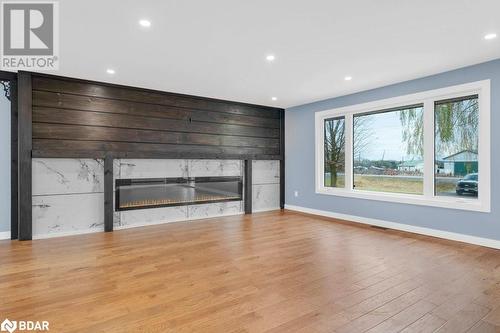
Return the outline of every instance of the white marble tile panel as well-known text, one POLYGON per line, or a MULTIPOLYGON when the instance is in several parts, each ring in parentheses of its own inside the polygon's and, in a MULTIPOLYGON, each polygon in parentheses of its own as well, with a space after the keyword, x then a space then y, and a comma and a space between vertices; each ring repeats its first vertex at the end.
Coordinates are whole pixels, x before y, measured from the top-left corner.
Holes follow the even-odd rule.
POLYGON ((188 173, 189 177, 197 177, 220 176, 242 176, 242 161, 238 160, 189 160, 188 163, 189 167, 189 171, 188 173))
POLYGON ((253 185, 252 190, 252 208, 255 212, 259 211, 276 209, 280 208, 280 184, 261 184, 259 185, 253 185))
POLYGON ((104 197, 103 193, 91 193, 87 194, 69 194, 59 195, 33 196, 33 213, 32 217, 33 225, 33 237, 48 236, 55 234, 67 234, 90 231, 91 230, 100 231, 104 231, 104 197))
POLYGON ((252 163, 252 182, 254 185, 259 184, 278 184, 280 181, 280 161, 276 160, 253 160, 252 163))
POLYGON ((227 201, 229 202, 213 203, 206 204, 192 205, 188 206, 188 219, 198 219, 214 217, 221 216, 234 215, 242 213, 243 209, 242 201, 227 201))
POLYGON ((114 227, 118 227, 121 226, 121 212, 115 210, 116 204, 116 190, 114 190, 113 195, 113 211, 114 209, 113 216, 113 223, 114 227))
POLYGON ((121 159, 114 159, 113 162, 113 175, 114 179, 118 179, 121 178, 121 159))
POLYGON ((120 178, 156 178, 179 177, 187 177, 187 161, 179 159, 120 159, 120 178))
POLYGON ((84 193, 98 193, 104 191, 103 184, 104 173, 102 160, 92 159, 72 159, 50 158, 34 158, 32 161, 32 187, 33 195, 69 194, 84 193))

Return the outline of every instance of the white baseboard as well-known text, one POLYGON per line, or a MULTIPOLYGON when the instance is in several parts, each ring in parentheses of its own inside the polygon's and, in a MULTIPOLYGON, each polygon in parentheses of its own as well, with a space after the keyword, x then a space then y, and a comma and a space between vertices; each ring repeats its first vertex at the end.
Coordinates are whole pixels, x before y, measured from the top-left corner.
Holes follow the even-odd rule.
POLYGON ((496 240, 492 239, 473 236, 439 230, 434 229, 403 224, 377 219, 356 216, 354 215, 343 214, 309 208, 286 204, 284 209, 332 218, 344 220, 370 225, 419 234, 461 242, 488 247, 496 249, 500 249, 500 240, 496 240))
POLYGON ((4 232, 0 232, 0 240, 6 240, 11 238, 11 233, 10 231, 6 231, 4 232))

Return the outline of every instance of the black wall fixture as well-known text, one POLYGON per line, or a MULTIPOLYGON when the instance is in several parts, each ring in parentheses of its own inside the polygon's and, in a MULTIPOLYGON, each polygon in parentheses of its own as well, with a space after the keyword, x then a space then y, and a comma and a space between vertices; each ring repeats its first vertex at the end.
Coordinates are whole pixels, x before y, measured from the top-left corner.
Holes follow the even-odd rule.
MULTIPOLYGON (((182 158, 205 159, 284 160, 284 109, 171 93, 58 76, 26 72, 20 72, 18 76, 19 84, 19 139, 20 203, 20 239, 31 239, 31 158, 95 158, 106 159, 108 168, 112 166, 112 160, 119 158, 182 158)), ((105 190, 105 223, 107 231, 112 231, 111 196, 112 187, 107 186, 105 190)), ((113 175, 108 169, 108 179, 113 175)))

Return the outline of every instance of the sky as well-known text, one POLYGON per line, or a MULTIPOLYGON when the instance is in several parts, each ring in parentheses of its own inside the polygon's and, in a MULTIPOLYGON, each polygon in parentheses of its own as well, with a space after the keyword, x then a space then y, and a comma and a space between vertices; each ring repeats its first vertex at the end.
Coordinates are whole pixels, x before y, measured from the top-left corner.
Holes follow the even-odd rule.
POLYGON ((361 155, 361 159, 378 160, 393 160, 400 161, 404 160, 421 159, 416 156, 409 156, 406 152, 406 144, 403 140, 402 135, 402 127, 400 119, 400 111, 396 112, 389 112, 381 113, 365 116, 371 119, 368 125, 372 133, 370 143, 361 155))
MULTIPOLYGON (((403 140, 403 127, 401 123, 400 116, 401 112, 408 112, 405 110, 399 111, 385 112, 361 116, 369 119, 365 124, 371 134, 368 145, 361 154, 361 159, 376 160, 394 160, 398 161, 417 160, 422 160, 423 156, 407 155, 407 144, 403 140)), ((444 157, 463 150, 462 145, 458 142, 453 141, 454 144, 449 148, 441 147, 436 153, 436 158, 440 159, 444 157)), ((473 109, 467 112, 475 112, 473 109)), ((456 134, 458 140, 460 134, 456 134)), ((468 100, 462 103, 468 103, 468 100)), ((472 140, 475 138, 468 138, 472 140)))

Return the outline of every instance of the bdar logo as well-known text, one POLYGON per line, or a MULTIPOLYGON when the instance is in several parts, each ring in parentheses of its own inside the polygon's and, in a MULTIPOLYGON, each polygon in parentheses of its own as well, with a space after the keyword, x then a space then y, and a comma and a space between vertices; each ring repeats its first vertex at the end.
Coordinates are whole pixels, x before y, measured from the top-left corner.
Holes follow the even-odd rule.
POLYGON ((0 327, 1 331, 8 331, 9 333, 13 333, 17 328, 17 322, 15 321, 10 321, 9 319, 5 319, 1 324, 0 327))
POLYGON ((6 331, 12 333, 17 330, 18 331, 49 331, 49 321, 28 321, 24 320, 10 321, 9 319, 5 319, 0 325, 0 331, 6 331))

